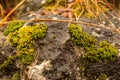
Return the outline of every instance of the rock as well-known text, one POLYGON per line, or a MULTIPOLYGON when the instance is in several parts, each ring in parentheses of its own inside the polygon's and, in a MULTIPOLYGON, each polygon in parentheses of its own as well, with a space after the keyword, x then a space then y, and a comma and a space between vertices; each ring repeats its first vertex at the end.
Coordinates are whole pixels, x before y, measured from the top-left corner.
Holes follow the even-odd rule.
POLYGON ((49 70, 53 67, 52 66, 50 63, 52 61, 48 60, 43 61, 40 65, 30 66, 29 65, 28 77, 29 79, 36 80, 45 80, 45 76, 44 78, 42 72, 45 70, 49 70))
MULTIPOLYGON (((119 67, 120 69, 120 59, 117 59, 111 62, 103 63, 88 63, 87 61, 85 66, 80 66, 80 60, 77 58, 80 58, 83 53, 84 55, 84 49, 80 49, 74 45, 71 39, 68 29, 69 23, 59 22, 31 22, 33 21, 25 23, 25 27, 27 25, 34 25, 35 23, 40 24, 40 23, 44 23, 48 25, 48 30, 45 38, 37 40, 35 45, 36 53, 37 53, 35 59, 32 63, 28 68, 28 71, 25 67, 25 69, 21 69, 20 67, 21 73, 26 74, 27 74, 27 77, 32 80, 63 80, 61 79, 68 80, 83 80, 83 75, 89 79, 90 77, 99 76, 100 73, 104 73, 104 72, 109 76, 111 80, 114 79, 118 80, 120 78, 116 77, 120 75, 119 71, 120 73, 119 67), (85 75, 80 73, 80 68, 83 68, 84 71, 84 68, 86 73, 85 75), (77 52, 79 53, 76 53, 77 52)), ((109 30, 101 28, 91 27, 86 27, 86 25, 81 25, 83 26, 83 30, 97 37, 98 41, 101 41, 106 40, 111 43, 114 42, 115 46, 118 45, 119 49, 120 49, 119 44, 118 44, 120 41, 120 35, 109 30)), ((10 43, 7 43, 7 39, 6 36, 3 35, 3 33, 0 33, 0 37, 2 35, 2 36, 0 39, 0 51, 1 51, 0 55, 0 61, 5 60, 1 58, 3 56, 5 56, 14 55, 14 54, 16 51, 17 50, 13 47, 8 44, 10 43)), ((34 18, 40 18, 57 19, 61 19, 65 20, 66 18, 60 16, 54 15, 50 15, 40 16, 38 11, 31 16, 30 15, 29 20, 30 20, 34 18), (38 14, 39 16, 37 16, 38 14)), ((94 20, 88 20, 87 18, 88 22, 90 21, 94 22, 95 24, 97 21, 97 19, 95 23, 94 20)), ((26 75, 21 75, 22 78, 26 77, 26 75)), ((86 19, 82 20, 85 21, 86 21, 86 19)), ((19 68, 19 64, 17 67, 19 68)), ((27 80, 29 79, 24 79, 27 80)), ((90 79, 93 80, 95 79, 90 79)), ((28 17, 27 18, 28 20, 28 17)))
POLYGON ((43 70, 43 74, 41 75, 44 75, 45 79, 46 80, 52 80, 61 79, 63 76, 66 79, 81 80, 79 79, 75 79, 79 77, 80 79, 80 76, 77 76, 80 74, 77 68, 78 67, 77 64, 77 57, 75 53, 73 46, 74 48, 74 46, 70 38, 70 35, 68 29, 68 23, 54 22, 56 23, 52 22, 53 23, 49 22, 46 22, 47 26, 48 24, 48 29, 46 37, 43 39, 38 40, 36 44, 38 45, 38 49, 37 50, 41 49, 40 50, 39 53, 38 57, 39 55, 37 62, 38 62, 37 65, 41 65, 42 64, 41 62, 45 60, 51 60, 51 62, 52 66, 53 64, 52 69, 48 70, 43 70), (68 76, 70 77, 66 77, 65 76, 67 75, 68 76))
POLYGON ((7 39, 7 36, 4 35, 3 32, 0 31, 0 52, 1 52, 3 56, 8 56, 12 55, 16 52, 15 48, 11 46, 7 39))

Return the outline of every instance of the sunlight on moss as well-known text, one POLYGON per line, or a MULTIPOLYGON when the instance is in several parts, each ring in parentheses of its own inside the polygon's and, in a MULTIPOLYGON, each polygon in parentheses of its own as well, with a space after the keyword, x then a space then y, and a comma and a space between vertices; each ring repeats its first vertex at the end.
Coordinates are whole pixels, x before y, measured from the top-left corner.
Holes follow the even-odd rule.
POLYGON ((20 59, 21 63, 26 64, 31 64, 31 63, 34 58, 35 52, 34 43, 35 45, 35 40, 37 39, 41 39, 45 37, 46 36, 47 26, 44 24, 39 24, 41 25, 27 26, 23 27, 19 29, 19 30, 12 33, 11 32, 8 39, 13 46, 17 47, 17 54, 20 59))
POLYGON ((17 30, 23 26, 24 22, 13 22, 9 23, 7 27, 4 31, 4 35, 8 35, 10 33, 15 31, 16 30, 17 30))
POLYGON ((95 48, 96 44, 97 44, 97 40, 93 37, 87 33, 82 31, 82 30, 81 26, 75 24, 71 24, 69 28, 69 31, 71 35, 73 41, 75 45, 81 46, 87 50, 89 50, 89 48, 92 49, 90 48, 95 48))
POLYGON ((69 27, 69 31, 71 35, 73 41, 75 45, 79 46, 84 48, 85 50, 84 58, 87 60, 96 62, 103 61, 113 60, 118 56, 118 52, 117 48, 114 47, 114 46, 107 42, 106 41, 98 42, 96 38, 93 37, 87 33, 83 31, 82 30, 81 26, 75 24, 71 24, 69 27))

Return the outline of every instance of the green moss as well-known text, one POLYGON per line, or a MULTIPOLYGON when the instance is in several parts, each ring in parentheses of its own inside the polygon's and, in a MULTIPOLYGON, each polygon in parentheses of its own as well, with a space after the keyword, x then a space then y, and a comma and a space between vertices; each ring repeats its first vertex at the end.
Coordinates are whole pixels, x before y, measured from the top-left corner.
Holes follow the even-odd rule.
POLYGON ((87 33, 82 31, 82 30, 81 26, 75 24, 71 24, 69 28, 69 31, 71 35, 73 41, 75 45, 81 46, 82 47, 87 50, 90 50, 91 48, 95 48, 95 47, 97 43, 97 39, 96 39, 87 33))
POLYGON ((23 26, 24 22, 10 22, 12 23, 8 24, 8 26, 4 31, 4 35, 8 35, 9 33, 14 32, 14 31, 19 29, 19 28, 23 26))
POLYGON ((18 31, 16 31, 14 32, 9 34, 9 38, 8 39, 11 45, 13 46, 17 46, 19 44, 17 44, 19 40, 20 37, 18 35, 18 31))
POLYGON ((103 73, 102 72, 96 80, 107 80, 107 75, 103 73))
POLYGON ((47 29, 47 26, 43 24, 39 24, 41 25, 30 26, 26 26, 19 29, 19 30, 12 33, 11 32, 8 39, 12 45, 17 47, 17 54, 21 62, 21 63, 26 64, 31 64, 32 61, 34 57, 35 53, 34 44, 36 39, 40 39, 45 37, 47 29))
POLYGON ((45 37, 47 28, 45 24, 40 24, 42 25, 37 26, 39 25, 34 26, 32 30, 32 38, 36 39, 40 38, 38 39, 43 38, 45 37))
POLYGON ((91 62, 99 62, 100 61, 99 54, 98 55, 96 48, 94 51, 94 48, 88 51, 86 51, 86 53, 84 55, 84 59, 89 60, 91 62))
POLYGON ((93 37, 87 33, 83 31, 82 30, 82 29, 79 25, 73 24, 72 23, 69 27, 69 31, 71 35, 73 41, 75 45, 79 46, 84 48, 86 52, 85 51, 84 58, 87 60, 96 62, 103 61, 114 60, 118 54, 118 50, 113 46, 109 43, 108 43, 105 41, 99 43, 96 38, 93 37))
POLYGON ((118 51, 114 46, 110 44, 105 41, 103 41, 99 43, 100 48, 98 48, 98 50, 99 58, 102 60, 106 60, 104 61, 109 60, 114 60, 117 55, 118 55, 118 51))
POLYGON ((19 72, 15 72, 17 73, 14 73, 11 79, 12 80, 20 80, 20 76, 19 72))
POLYGON ((5 72, 8 70, 12 69, 13 67, 14 69, 14 57, 12 56, 11 56, 7 57, 7 58, 0 66, 0 71, 5 72))

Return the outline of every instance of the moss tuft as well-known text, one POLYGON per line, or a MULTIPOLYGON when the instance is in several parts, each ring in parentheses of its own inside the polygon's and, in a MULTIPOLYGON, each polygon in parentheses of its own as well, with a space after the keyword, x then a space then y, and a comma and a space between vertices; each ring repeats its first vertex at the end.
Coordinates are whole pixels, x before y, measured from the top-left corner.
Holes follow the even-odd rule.
POLYGON ((103 41, 99 43, 96 38, 93 37, 87 33, 81 30, 83 29, 78 25, 74 24, 71 24, 69 27, 69 31, 71 35, 72 39, 75 44, 76 45, 84 48, 86 52, 84 55, 84 58, 90 61, 99 62, 99 61, 103 61, 114 60, 115 58, 118 54, 118 50, 113 46, 109 43, 108 43, 105 41, 103 41))
POLYGON ((32 61, 34 57, 35 53, 34 44, 36 39, 43 38, 45 37, 47 29, 47 26, 43 24, 39 25, 31 26, 26 26, 19 29, 19 30, 12 33, 10 33, 8 41, 9 40, 10 41, 12 45, 17 47, 17 53, 19 58, 21 62, 21 63, 26 64, 31 64, 32 61))
POLYGON ((13 67, 14 69, 14 57, 12 56, 11 56, 7 57, 7 58, 0 66, 0 71, 5 72, 11 70, 13 67))
POLYGON ((105 41, 103 41, 99 43, 100 48, 98 48, 99 59, 100 58, 102 60, 114 60, 115 59, 114 56, 115 58, 118 54, 118 51, 114 46, 110 44, 105 41))
POLYGON ((75 45, 80 46, 87 50, 90 50, 91 48, 95 48, 95 47, 97 43, 97 39, 96 39, 87 33, 82 31, 82 30, 81 26, 75 24, 71 24, 69 28, 69 31, 71 35, 73 41, 75 45))
POLYGON ((38 39, 39 38, 40 39, 45 37, 47 28, 45 24, 40 24, 42 25, 37 26, 39 25, 34 26, 32 30, 32 38, 34 39, 38 39))
POLYGON ((20 74, 21 73, 17 72, 15 73, 14 73, 11 79, 12 80, 20 80, 20 74))
POLYGON ((98 76, 97 80, 107 80, 107 75, 103 73, 102 73, 98 76))
POLYGON ((8 24, 8 26, 4 31, 4 35, 6 35, 6 36, 10 33, 15 31, 16 30, 17 30, 23 26, 24 22, 10 22, 12 23, 8 24))

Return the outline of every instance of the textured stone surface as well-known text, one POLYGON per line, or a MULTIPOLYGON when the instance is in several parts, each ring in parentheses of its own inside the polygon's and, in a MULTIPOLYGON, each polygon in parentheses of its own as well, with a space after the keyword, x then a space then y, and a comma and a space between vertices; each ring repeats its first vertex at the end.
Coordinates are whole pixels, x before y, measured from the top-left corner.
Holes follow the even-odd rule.
POLYGON ((75 54, 72 41, 70 39, 70 35, 68 31, 68 23, 64 23, 58 22, 56 23, 51 23, 53 24, 47 23, 49 27, 47 33, 46 38, 42 39, 43 40, 38 40, 37 43, 40 49, 40 53, 38 54, 40 54, 38 60, 39 60, 38 64, 40 64, 40 61, 47 60, 51 60, 51 63, 53 66, 51 70, 44 70, 43 73, 46 79, 47 80, 54 80, 59 79, 64 76, 66 75, 70 77, 66 77, 69 79, 73 79, 73 80, 77 78, 77 77, 80 73, 77 71, 76 70, 77 66, 78 67, 76 63, 77 63, 77 56, 75 54))

